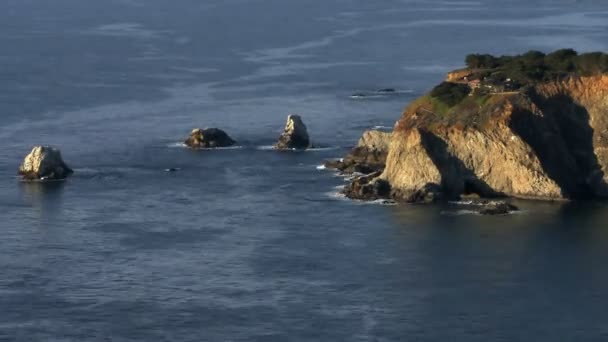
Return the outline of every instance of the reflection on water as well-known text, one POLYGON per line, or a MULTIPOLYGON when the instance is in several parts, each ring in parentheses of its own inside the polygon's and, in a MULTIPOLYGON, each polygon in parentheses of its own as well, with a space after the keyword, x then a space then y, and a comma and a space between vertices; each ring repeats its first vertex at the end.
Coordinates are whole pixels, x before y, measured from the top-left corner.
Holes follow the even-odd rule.
POLYGON ((62 216, 64 211, 63 202, 63 194, 66 183, 66 181, 53 181, 49 182, 20 182, 20 191, 23 201, 33 208, 30 212, 32 216, 32 219, 37 219, 41 225, 48 225, 54 223, 58 217, 62 216))

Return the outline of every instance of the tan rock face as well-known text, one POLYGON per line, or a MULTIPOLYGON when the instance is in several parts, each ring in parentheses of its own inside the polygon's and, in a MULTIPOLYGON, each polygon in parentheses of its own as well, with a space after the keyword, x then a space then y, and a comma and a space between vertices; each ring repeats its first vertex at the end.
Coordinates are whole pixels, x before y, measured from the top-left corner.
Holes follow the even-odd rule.
POLYGON ((365 148, 369 150, 388 151, 390 144, 392 133, 375 130, 369 130, 364 132, 358 143, 357 147, 361 147, 365 148))
POLYGON ((359 173, 368 174, 374 172, 381 172, 384 170, 390 144, 392 133, 383 132, 375 130, 369 130, 364 132, 357 145, 354 149, 341 160, 332 160, 325 163, 326 167, 339 170, 344 173, 359 173))
POLYGON ((450 82, 454 82, 463 80, 464 77, 467 77, 473 74, 472 70, 467 68, 463 68, 465 69, 456 70, 449 73, 447 75, 446 81, 450 82))
POLYGON ((389 182, 394 193, 409 193, 420 190, 429 184, 439 185, 448 195, 459 195, 465 193, 474 193, 484 196, 503 195, 523 198, 544 199, 560 199, 586 197, 608 197, 608 81, 608 75, 589 78, 573 78, 558 82, 543 84, 524 94, 496 95, 485 105, 465 119, 436 120, 432 115, 413 107, 408 108, 397 125, 391 141, 385 169, 381 178, 389 182))
POLYGON ((422 139, 422 132, 416 129, 405 131, 398 131, 394 132, 390 147, 384 172, 381 177, 389 182, 393 189, 399 189, 405 191, 416 191, 423 188, 427 184, 441 184, 442 180, 441 173, 431 158, 422 139))
POLYGON ((44 146, 35 146, 32 150, 25 158, 19 169, 19 174, 26 180, 55 180, 64 179, 74 172, 63 161, 60 151, 52 147, 44 146))

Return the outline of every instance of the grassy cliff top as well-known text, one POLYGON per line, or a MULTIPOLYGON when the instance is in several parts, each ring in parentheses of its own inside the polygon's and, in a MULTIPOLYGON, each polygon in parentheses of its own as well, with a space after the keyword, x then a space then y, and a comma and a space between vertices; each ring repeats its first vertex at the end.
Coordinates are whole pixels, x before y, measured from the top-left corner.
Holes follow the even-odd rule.
POLYGON ((498 116, 503 106, 514 103, 529 102, 530 90, 541 84, 548 84, 566 79, 590 76, 608 73, 608 54, 599 52, 580 54, 571 49, 563 49, 547 54, 537 51, 531 51, 521 55, 496 57, 491 55, 471 54, 466 57, 467 68, 456 70, 448 74, 448 81, 441 83, 426 94, 409 105, 404 114, 403 127, 424 127, 428 128, 451 127, 477 127, 484 126, 498 116))

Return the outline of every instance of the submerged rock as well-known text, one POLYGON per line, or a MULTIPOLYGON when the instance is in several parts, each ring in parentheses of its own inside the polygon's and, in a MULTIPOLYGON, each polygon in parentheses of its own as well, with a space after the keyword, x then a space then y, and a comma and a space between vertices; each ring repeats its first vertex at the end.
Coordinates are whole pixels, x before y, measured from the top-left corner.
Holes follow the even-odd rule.
POLYGON ((479 212, 482 215, 505 215, 519 210, 519 208, 511 204, 504 201, 486 201, 481 203, 481 206, 479 212))
POLYGON ((289 115, 283 132, 280 136, 277 143, 276 142, 275 148, 280 149, 306 149, 310 147, 310 141, 306 125, 303 122, 299 115, 289 115))
POLYGON ((359 141, 357 146, 346 156, 342 159, 338 160, 329 160, 325 162, 325 168, 336 169, 344 173, 359 173, 368 174, 373 172, 382 171, 384 168, 389 148, 391 133, 388 133, 375 130, 370 130, 365 132, 359 141))
POLYGON ((216 128, 208 128, 202 129, 194 129, 184 143, 188 146, 192 148, 207 148, 228 147, 233 145, 236 143, 227 133, 220 129, 216 128))
POLYGON ((61 153, 58 149, 48 146, 35 146, 29 154, 25 158, 19 169, 18 173, 22 176, 24 180, 61 180, 73 173, 73 170, 66 165, 62 158, 61 153))

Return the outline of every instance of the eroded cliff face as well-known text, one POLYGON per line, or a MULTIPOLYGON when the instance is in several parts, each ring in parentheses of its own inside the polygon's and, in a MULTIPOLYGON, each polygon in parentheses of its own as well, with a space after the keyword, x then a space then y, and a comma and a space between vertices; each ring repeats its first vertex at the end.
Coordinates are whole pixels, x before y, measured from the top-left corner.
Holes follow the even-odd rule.
POLYGON ((389 183, 395 198, 406 198, 412 193, 432 185, 437 186, 449 198, 471 193, 484 197, 501 196, 550 200, 595 197, 608 198, 608 75, 592 77, 573 77, 558 81, 540 84, 519 92, 493 94, 481 104, 463 109, 463 113, 436 114, 426 101, 416 101, 407 108, 394 130, 384 171, 379 178, 389 183))

